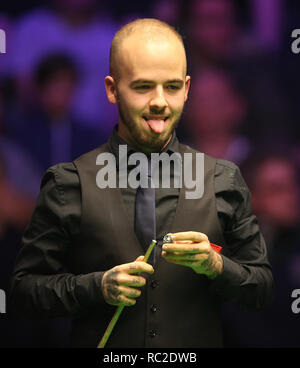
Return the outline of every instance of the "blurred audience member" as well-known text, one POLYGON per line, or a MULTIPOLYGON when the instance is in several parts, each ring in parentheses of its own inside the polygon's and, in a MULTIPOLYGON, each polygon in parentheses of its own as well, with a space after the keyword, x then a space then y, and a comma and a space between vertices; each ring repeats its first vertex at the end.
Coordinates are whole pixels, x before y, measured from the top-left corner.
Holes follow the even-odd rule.
POLYGON ((238 29, 234 5, 232 0, 193 0, 190 4, 188 21, 187 26, 188 39, 190 40, 189 49, 191 56, 192 68, 199 66, 201 67, 214 65, 218 65, 224 61, 232 59, 233 55, 237 50, 236 45, 238 34, 238 29))
POLYGON ((11 114, 10 123, 7 130, 14 140, 18 142, 38 163, 43 172, 50 166, 59 162, 71 161, 85 152, 98 146, 107 136, 101 136, 100 132, 85 126, 76 119, 72 113, 70 107, 73 93, 76 86, 78 74, 76 68, 71 59, 64 55, 60 54, 53 54, 42 60, 35 71, 35 80, 36 92, 38 99, 36 106, 26 110, 11 114))
POLYGON ((278 153, 266 155, 251 161, 244 168, 246 180, 250 187, 252 194, 252 200, 253 210, 257 215, 269 244, 268 248, 272 254, 273 249, 277 242, 278 237, 282 231, 293 229, 299 224, 300 217, 299 198, 299 185, 297 175, 297 166, 289 156, 284 156, 278 153))
POLYGON ((191 75, 212 67, 218 67, 230 72, 237 78, 248 103, 248 117, 245 127, 245 131, 252 140, 265 144, 266 140, 279 141, 290 139, 289 133, 292 120, 289 97, 282 91, 280 76, 281 70, 276 47, 271 47, 274 37, 273 33, 269 35, 264 33, 264 29, 261 25, 263 21, 272 19, 272 29, 276 28, 276 22, 280 23, 280 19, 276 0, 272 2, 275 11, 270 15, 270 19, 262 16, 263 6, 251 3, 253 15, 252 25, 252 41, 246 40, 245 34, 251 32, 242 28, 237 15, 236 1, 231 0, 193 0, 189 8, 187 23, 187 30, 189 43, 188 48, 191 75), (270 47, 264 47, 267 43, 270 47), (269 128, 272 123, 272 129, 269 128))
POLYGON ((248 7, 247 12, 248 20, 247 24, 242 25, 241 18, 238 13, 237 1, 231 0, 191 0, 188 13, 187 31, 191 40, 191 51, 195 62, 202 65, 219 65, 244 56, 260 56, 267 53, 278 50, 280 43, 283 19, 282 18, 282 0, 272 0, 264 1, 254 0, 248 3, 248 7))
POLYGON ((25 152, 18 146, 4 135, 5 126, 4 121, 4 92, 0 80, 0 204, 0 235, 3 235, 6 229, 10 226, 14 227, 19 230, 23 230, 30 218, 36 197, 39 191, 39 186, 42 174, 37 167, 25 152))
POLYGON ((243 347, 275 347, 279 348, 290 347, 300 347, 300 324, 299 315, 293 313, 291 308, 293 300, 292 293, 294 289, 299 289, 300 281, 300 228, 299 183, 297 175, 297 168, 290 157, 277 153, 258 156, 247 163, 244 167, 243 173, 252 193, 253 210, 257 216, 264 235, 269 253, 269 257, 273 270, 275 285, 275 296, 273 304, 263 313, 255 313, 240 312, 229 307, 225 311, 226 318, 225 341, 228 346, 243 347))
POLYGON ((194 76, 193 81, 186 110, 186 120, 185 125, 190 137, 190 144, 197 149, 210 155, 232 161, 240 165, 247 157, 250 151, 250 143, 247 138, 240 134, 241 126, 245 119, 247 112, 247 107, 245 101, 238 91, 229 75, 219 70, 212 69, 199 72, 194 76))
MULTIPOLYGON (((15 260, 20 248, 22 234, 31 216, 39 189, 42 174, 26 153, 12 141, 5 136, 4 92, 3 85, 0 80, 0 204, 0 289, 4 290, 8 297, 9 284, 15 260)), ((37 322, 27 321, 11 316, 9 306, 9 302, 7 297, 7 305, 6 314, 0 314, 0 347, 57 347, 67 345, 67 322, 63 322, 59 320, 37 322)))
MULTIPOLYGON (((33 209, 34 202, 34 198, 26 193, 26 187, 21 191, 20 181, 28 178, 31 167, 31 162, 25 158, 22 151, 16 147, 11 143, 0 138, 0 200, 1 204, 0 209, 0 236, 4 234, 7 228, 11 226, 23 231, 29 220, 33 209), (15 170, 20 169, 11 176, 12 165, 15 170), (11 180, 13 176, 20 176, 16 179, 17 183, 11 180), (27 171, 25 176, 22 176, 25 170, 27 171)), ((31 177, 31 184, 35 178, 40 178, 35 172, 35 177, 31 177)), ((28 182, 23 185, 28 187, 28 182)))
POLYGON ((42 7, 32 10, 21 17, 15 26, 15 35, 12 41, 11 62, 12 73, 17 75, 18 88, 22 102, 33 103, 30 91, 33 72, 40 60, 50 53, 59 52, 68 54, 78 65, 80 77, 72 100, 72 110, 75 115, 86 124, 95 125, 103 124, 103 128, 110 132, 116 118, 115 113, 105 97, 104 79, 109 70, 108 59, 110 44, 117 27, 105 10, 103 3, 96 0, 50 0, 50 7, 42 7))

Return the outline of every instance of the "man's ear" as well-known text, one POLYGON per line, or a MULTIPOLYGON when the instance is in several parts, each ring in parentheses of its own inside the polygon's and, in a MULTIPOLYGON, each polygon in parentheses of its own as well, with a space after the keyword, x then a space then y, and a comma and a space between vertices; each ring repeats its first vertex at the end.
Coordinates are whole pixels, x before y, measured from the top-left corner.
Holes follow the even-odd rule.
POLYGON ((186 102, 188 98, 188 94, 190 86, 190 82, 191 78, 190 76, 186 76, 185 89, 185 95, 184 102, 186 102))
POLYGON ((116 84, 114 79, 110 76, 106 76, 105 79, 105 88, 108 100, 111 104, 117 104, 117 97, 116 84))

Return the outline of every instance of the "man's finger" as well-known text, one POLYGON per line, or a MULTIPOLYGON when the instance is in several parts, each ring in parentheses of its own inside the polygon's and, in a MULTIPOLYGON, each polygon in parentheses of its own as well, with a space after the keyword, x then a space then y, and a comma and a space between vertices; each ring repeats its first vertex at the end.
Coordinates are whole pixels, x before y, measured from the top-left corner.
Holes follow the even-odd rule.
POLYGON ((120 274, 119 273, 117 280, 118 285, 128 286, 137 287, 141 287, 145 285, 146 283, 146 281, 144 277, 140 276, 132 276, 128 274, 124 273, 120 274))
POLYGON ((145 262, 137 261, 136 261, 129 263, 121 265, 120 265, 118 270, 122 272, 125 272, 129 274, 132 274, 144 272, 152 274, 154 271, 153 267, 145 262))
POLYGON ((131 274, 139 273, 144 272, 152 274, 154 271, 153 267, 149 264, 145 262, 137 261, 138 262, 133 262, 127 265, 129 266, 127 270, 128 273, 131 274))
POLYGON ((119 296, 118 294, 117 301, 117 305, 122 305, 120 304, 127 306, 132 306, 136 304, 136 300, 134 299, 127 298, 127 297, 121 294, 119 296))
POLYGON ((136 262, 140 262, 144 261, 144 257, 145 258, 142 254, 141 256, 137 257, 135 261, 136 262))
POLYGON ((198 254, 186 253, 167 253, 163 251, 162 254, 163 258, 167 260, 183 261, 187 261, 188 262, 193 261, 197 262, 205 260, 207 258, 207 254, 205 253, 198 254))
POLYGON ((171 237, 173 241, 188 241, 195 242, 208 241, 208 238, 206 234, 200 232, 188 231, 186 232, 180 232, 172 234, 170 234, 171 237))
POLYGON ((206 253, 210 251, 210 245, 203 241, 204 242, 193 244, 195 243, 190 244, 184 243, 186 244, 175 243, 171 243, 165 244, 162 246, 162 250, 169 253, 179 252, 186 253, 206 253))
POLYGON ((141 295, 141 291, 138 289, 133 288, 131 287, 123 286, 119 286, 119 290, 125 297, 130 298, 137 298, 141 295))

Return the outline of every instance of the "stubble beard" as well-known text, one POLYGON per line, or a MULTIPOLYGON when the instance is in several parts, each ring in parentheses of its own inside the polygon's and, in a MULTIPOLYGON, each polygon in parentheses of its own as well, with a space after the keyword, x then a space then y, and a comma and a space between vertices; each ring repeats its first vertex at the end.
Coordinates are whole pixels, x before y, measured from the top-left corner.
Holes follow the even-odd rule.
POLYGON ((127 142, 127 143, 136 148, 142 151, 160 152, 161 150, 169 140, 179 123, 182 114, 182 110, 176 119, 172 124, 172 128, 167 136, 163 140, 161 135, 158 135, 157 137, 144 134, 142 136, 138 123, 131 118, 125 111, 122 106, 122 103, 119 99, 118 106, 119 118, 129 131, 133 141, 127 142))

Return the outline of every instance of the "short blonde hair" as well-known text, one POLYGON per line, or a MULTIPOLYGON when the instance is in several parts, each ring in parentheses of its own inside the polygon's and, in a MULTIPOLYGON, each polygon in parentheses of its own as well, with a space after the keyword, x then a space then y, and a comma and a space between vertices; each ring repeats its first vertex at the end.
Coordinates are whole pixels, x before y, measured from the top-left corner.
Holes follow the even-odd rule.
POLYGON ((153 36, 153 33, 160 34, 164 31, 168 34, 175 36, 179 40, 183 47, 184 51, 185 51, 183 40, 180 34, 173 27, 166 23, 157 19, 151 18, 144 18, 142 19, 137 19, 127 24, 120 29, 115 35, 112 41, 110 51, 110 74, 115 80, 119 80, 119 74, 117 66, 118 52, 123 41, 132 34, 139 32, 148 33, 153 36))

